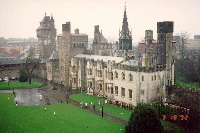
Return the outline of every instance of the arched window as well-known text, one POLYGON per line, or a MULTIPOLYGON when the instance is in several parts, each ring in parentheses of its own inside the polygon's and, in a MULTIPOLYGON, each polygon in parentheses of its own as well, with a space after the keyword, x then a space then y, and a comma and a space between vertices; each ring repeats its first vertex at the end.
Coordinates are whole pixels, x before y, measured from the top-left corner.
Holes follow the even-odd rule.
POLYGON ((100 70, 100 77, 102 77, 102 70, 100 70))
POLYGON ((130 72, 129 77, 129 81, 133 81, 133 76, 130 72))
POLYGON ((111 72, 111 80, 113 80, 113 72, 111 72))
POLYGON ((125 75, 122 71, 122 80, 125 80, 125 75))
POLYGON ((115 70, 115 78, 118 79, 118 74, 115 70))

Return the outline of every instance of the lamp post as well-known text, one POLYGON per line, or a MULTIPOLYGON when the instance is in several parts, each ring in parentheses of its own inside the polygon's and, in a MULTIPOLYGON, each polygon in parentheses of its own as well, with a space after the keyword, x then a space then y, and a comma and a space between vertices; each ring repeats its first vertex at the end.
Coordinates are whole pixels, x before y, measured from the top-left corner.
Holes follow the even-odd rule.
POLYGON ((101 99, 102 101, 102 119, 103 117, 103 99, 101 99))

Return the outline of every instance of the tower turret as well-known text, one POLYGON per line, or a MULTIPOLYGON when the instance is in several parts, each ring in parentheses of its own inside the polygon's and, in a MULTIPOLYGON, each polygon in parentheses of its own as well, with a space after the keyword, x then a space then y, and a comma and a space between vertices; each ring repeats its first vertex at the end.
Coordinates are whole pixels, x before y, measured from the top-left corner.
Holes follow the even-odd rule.
POLYGON ((122 25, 122 29, 119 33, 119 50, 132 50, 132 38, 131 31, 129 31, 127 18, 126 9, 126 4, 125 6, 123 20, 122 25))

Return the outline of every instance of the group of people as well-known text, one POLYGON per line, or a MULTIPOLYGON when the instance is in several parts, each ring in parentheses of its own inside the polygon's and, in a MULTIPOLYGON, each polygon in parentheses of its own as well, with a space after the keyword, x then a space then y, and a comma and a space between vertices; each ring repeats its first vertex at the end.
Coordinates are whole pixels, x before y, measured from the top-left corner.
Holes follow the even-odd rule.
MULTIPOLYGON (((81 104, 81 108, 83 108, 84 106, 83 102, 79 103, 81 104)), ((85 103, 85 108, 87 109, 88 105, 88 103, 85 103)), ((95 105, 93 105, 93 108, 95 112, 95 105)), ((91 104, 92 106, 92 101, 91 104)))

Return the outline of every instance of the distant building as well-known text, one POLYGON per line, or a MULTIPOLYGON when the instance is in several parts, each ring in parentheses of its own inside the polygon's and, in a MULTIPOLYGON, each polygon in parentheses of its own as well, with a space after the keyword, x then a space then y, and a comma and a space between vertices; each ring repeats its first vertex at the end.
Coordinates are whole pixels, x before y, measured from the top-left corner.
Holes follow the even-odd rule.
POLYGON ((61 83, 66 86, 66 85, 70 85, 75 81, 70 80, 69 82, 69 77, 74 76, 69 74, 70 69, 70 65, 71 59, 72 57, 78 54, 84 53, 88 46, 88 35, 83 33, 79 33, 79 30, 77 29, 76 28, 75 33, 71 33, 71 24, 70 22, 66 22, 66 24, 62 24, 62 35, 58 35, 57 40, 59 48, 59 63, 60 79, 60 83, 61 83))
POLYGON ((129 51, 127 50, 132 50, 132 34, 128 27, 128 24, 126 12, 126 7, 125 5, 124 16, 123 20, 122 24, 123 22, 122 27, 122 29, 119 33, 119 39, 118 50, 122 50, 122 51, 124 50, 129 51))
POLYGON ((123 22, 122 26, 122 30, 120 31, 119 32, 119 42, 116 42, 116 47, 113 53, 114 56, 119 57, 123 57, 127 58, 130 57, 128 58, 132 57, 133 59, 134 55, 134 51, 132 49, 132 34, 128 27, 128 23, 127 18, 128 20, 126 13, 126 5, 125 7, 123 20, 122 24, 123 22))
POLYGON ((44 61, 44 63, 47 59, 48 60, 51 55, 53 51, 56 51, 56 30, 55 28, 53 16, 49 17, 51 16, 46 16, 46 12, 45 15, 41 22, 40 21, 40 25, 36 30, 38 40, 39 50, 39 55, 40 59, 44 61))
POLYGON ((194 39, 200 39, 200 35, 194 35, 194 39))
POLYGON ((149 67, 150 65, 154 65, 156 64, 157 50, 157 41, 153 39, 153 31, 151 30, 146 30, 145 33, 145 40, 143 40, 137 44, 139 45, 138 48, 139 58, 141 62, 142 60, 142 58, 148 58, 149 62, 148 63, 149 67))
POLYGON ((4 37, 0 37, 0 47, 7 45, 6 44, 6 39, 5 41, 4 37))
POLYGON ((94 38, 92 46, 92 50, 95 55, 110 56, 111 56, 112 52, 112 45, 109 43, 108 42, 104 36, 103 37, 102 30, 100 33, 99 29, 99 25, 95 25, 97 26, 94 26, 94 38))

